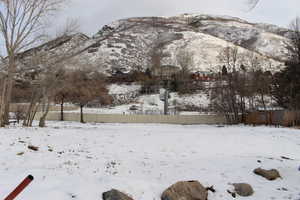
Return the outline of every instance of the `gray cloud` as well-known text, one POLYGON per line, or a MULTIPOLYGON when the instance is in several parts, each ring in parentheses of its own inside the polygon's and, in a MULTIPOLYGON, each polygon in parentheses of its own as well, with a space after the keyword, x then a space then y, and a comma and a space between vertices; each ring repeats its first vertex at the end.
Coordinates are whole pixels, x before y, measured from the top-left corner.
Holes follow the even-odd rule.
POLYGON ((229 15, 242 18, 254 22, 260 22, 271 23, 286 27, 292 19, 297 16, 300 16, 300 0, 262 0, 256 8, 250 12, 246 12, 247 8, 245 4, 246 0, 100 0, 70 0, 70 1, 56 18, 57 20, 53 20, 54 27, 62 26, 68 17, 78 19, 81 27, 81 31, 89 35, 96 33, 102 26, 115 20, 129 17, 144 16, 172 16, 185 13, 197 13, 212 14, 229 15))

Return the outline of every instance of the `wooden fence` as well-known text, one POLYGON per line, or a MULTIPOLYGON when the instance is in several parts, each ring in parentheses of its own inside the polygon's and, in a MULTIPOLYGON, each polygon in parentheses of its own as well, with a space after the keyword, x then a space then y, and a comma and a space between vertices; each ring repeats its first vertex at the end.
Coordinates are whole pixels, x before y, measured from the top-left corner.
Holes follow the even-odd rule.
POLYGON ((272 125, 291 126, 295 126, 300 125, 300 111, 290 111, 280 110, 278 111, 267 111, 255 112, 251 113, 246 116, 246 124, 259 125, 272 125))

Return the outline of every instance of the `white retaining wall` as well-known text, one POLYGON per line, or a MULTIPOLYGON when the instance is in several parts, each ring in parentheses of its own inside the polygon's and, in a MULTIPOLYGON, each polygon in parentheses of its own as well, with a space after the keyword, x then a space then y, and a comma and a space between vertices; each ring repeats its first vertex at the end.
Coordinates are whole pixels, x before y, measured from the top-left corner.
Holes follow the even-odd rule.
MULTIPOLYGON (((226 120, 224 116, 218 115, 132 115, 110 114, 84 114, 84 122, 107 123, 154 123, 177 124, 187 124, 185 125, 192 124, 225 124, 226 120)), ((80 113, 64 113, 64 121, 80 121, 80 113)), ((47 115, 47 120, 54 121, 60 121, 60 112, 52 112, 47 115)), ((39 114, 38 112, 35 119, 39 119, 39 114)))

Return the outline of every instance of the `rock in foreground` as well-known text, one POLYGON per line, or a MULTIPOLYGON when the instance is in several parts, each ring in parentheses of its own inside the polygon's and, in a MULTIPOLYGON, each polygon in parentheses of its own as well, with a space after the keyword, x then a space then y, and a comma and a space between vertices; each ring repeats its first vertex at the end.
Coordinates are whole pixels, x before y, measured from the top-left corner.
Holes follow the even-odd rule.
POLYGON ((206 189, 202 184, 197 181, 180 181, 182 182, 177 182, 177 183, 171 186, 163 192, 162 197, 161 195, 161 200, 207 200, 208 194, 207 190, 206 189))
POLYGON ((119 191, 115 189, 113 189, 109 191, 103 193, 102 196, 103 200, 134 200, 126 194, 119 191))
POLYGON ((278 170, 275 169, 267 170, 260 168, 258 168, 254 170, 254 173, 263 177, 267 179, 268 180, 273 181, 271 180, 276 180, 277 178, 281 178, 280 174, 279 174, 278 170))
POLYGON ((251 185, 246 183, 235 183, 231 184, 234 186, 234 189, 237 194, 241 196, 249 196, 253 195, 254 191, 251 185))

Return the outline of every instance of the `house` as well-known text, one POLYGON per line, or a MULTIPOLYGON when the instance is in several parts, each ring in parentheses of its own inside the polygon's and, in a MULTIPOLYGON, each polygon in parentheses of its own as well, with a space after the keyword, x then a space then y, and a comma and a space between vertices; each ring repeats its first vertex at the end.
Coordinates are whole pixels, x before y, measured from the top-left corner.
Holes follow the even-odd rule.
POLYGON ((155 76, 160 77, 164 79, 170 79, 171 77, 179 72, 180 72, 181 68, 177 66, 171 65, 161 65, 160 67, 156 67, 152 70, 152 74, 155 76))
POLYGON ((193 73, 192 73, 191 77, 193 80, 202 81, 211 81, 215 80, 214 74, 212 72, 204 71, 197 71, 193 73))

